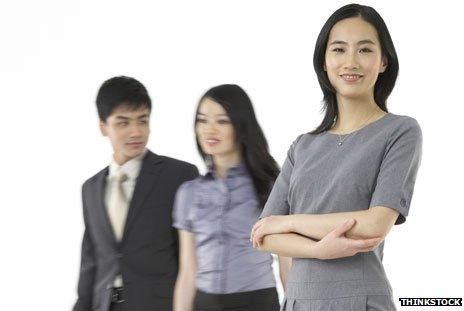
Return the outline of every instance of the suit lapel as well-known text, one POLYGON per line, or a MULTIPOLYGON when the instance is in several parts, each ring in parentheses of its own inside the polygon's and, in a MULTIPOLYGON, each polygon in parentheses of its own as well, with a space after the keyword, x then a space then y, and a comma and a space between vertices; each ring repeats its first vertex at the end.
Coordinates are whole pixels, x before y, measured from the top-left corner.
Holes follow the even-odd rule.
POLYGON ((102 223, 102 227, 108 238, 112 241, 113 245, 117 245, 117 243, 109 218, 104 200, 106 189, 106 180, 108 173, 108 166, 98 175, 96 183, 95 195, 96 199, 97 212, 99 213, 99 219, 103 219, 102 223))
POLYGON ((157 179, 158 179, 161 168, 162 158, 148 150, 143 160, 141 169, 135 185, 134 192, 130 203, 123 234, 122 241, 120 242, 124 242, 125 238, 142 206, 149 193, 155 188, 157 179))

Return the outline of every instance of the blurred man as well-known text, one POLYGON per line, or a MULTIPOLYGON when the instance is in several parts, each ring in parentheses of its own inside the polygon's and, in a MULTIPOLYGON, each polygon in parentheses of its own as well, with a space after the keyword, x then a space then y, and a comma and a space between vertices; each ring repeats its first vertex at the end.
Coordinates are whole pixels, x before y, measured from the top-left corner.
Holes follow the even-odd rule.
POLYGON ((198 176, 198 169, 192 164, 155 154, 146 148, 150 132, 149 123, 151 108, 151 100, 145 87, 135 79, 121 76, 112 78, 103 83, 98 93, 96 101, 102 135, 107 136, 114 150, 110 164, 83 184, 82 195, 85 228, 82 245, 82 254, 78 288, 78 298, 72 311, 85 311, 96 310, 105 311, 128 310, 132 311, 159 310, 172 310, 172 296, 178 268, 178 240, 176 231, 171 226, 171 216, 174 197, 179 184, 198 176))

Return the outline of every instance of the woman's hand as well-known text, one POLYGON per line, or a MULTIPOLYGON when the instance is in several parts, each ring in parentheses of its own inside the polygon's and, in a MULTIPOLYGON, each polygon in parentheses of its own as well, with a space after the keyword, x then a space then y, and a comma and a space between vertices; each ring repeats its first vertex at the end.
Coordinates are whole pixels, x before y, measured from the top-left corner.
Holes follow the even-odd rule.
POLYGON ((251 231, 250 237, 250 241, 252 241, 254 249, 255 248, 262 244, 263 237, 270 234, 287 233, 291 232, 291 226, 290 221, 288 215, 272 215, 274 216, 269 216, 261 219, 254 225, 251 231))
POLYGON ((316 243, 315 248, 316 258, 326 260, 352 256, 360 252, 368 252, 373 250, 382 242, 382 238, 358 239, 351 239, 346 237, 345 233, 351 229, 355 225, 355 220, 352 219, 347 221, 340 226, 329 233, 326 236, 316 243))

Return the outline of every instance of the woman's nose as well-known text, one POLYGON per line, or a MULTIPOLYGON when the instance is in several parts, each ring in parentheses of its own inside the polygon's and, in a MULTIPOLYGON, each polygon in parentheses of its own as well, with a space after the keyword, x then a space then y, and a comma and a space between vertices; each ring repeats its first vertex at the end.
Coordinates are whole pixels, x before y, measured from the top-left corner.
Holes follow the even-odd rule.
POLYGON ((358 59, 356 52, 347 52, 346 55, 344 66, 345 69, 349 69, 350 70, 359 68, 359 64, 358 59))
POLYGON ((204 131, 208 134, 215 133, 217 129, 215 125, 211 122, 207 122, 209 123, 205 124, 204 131))

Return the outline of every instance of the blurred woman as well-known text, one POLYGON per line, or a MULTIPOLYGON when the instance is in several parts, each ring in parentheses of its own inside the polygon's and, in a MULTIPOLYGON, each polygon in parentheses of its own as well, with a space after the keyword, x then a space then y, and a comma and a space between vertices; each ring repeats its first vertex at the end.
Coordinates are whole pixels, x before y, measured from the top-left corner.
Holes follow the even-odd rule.
MULTIPOLYGON (((256 119, 250 99, 243 89, 236 85, 219 85, 208 90, 200 99, 196 114, 195 128, 198 151, 206 163, 208 170, 206 175, 185 183, 178 189, 173 213, 174 227, 178 228, 180 244, 179 272, 175 288, 174 301, 174 310, 179 311, 200 310, 222 310, 227 307, 236 310, 279 310, 279 305, 276 284, 271 266, 272 258, 270 254, 259 252, 252 247, 249 238, 249 232, 260 214, 279 171, 277 164, 269 153, 266 139, 256 119)), ((279 257, 281 278, 283 283, 290 264, 290 258, 279 257)))

